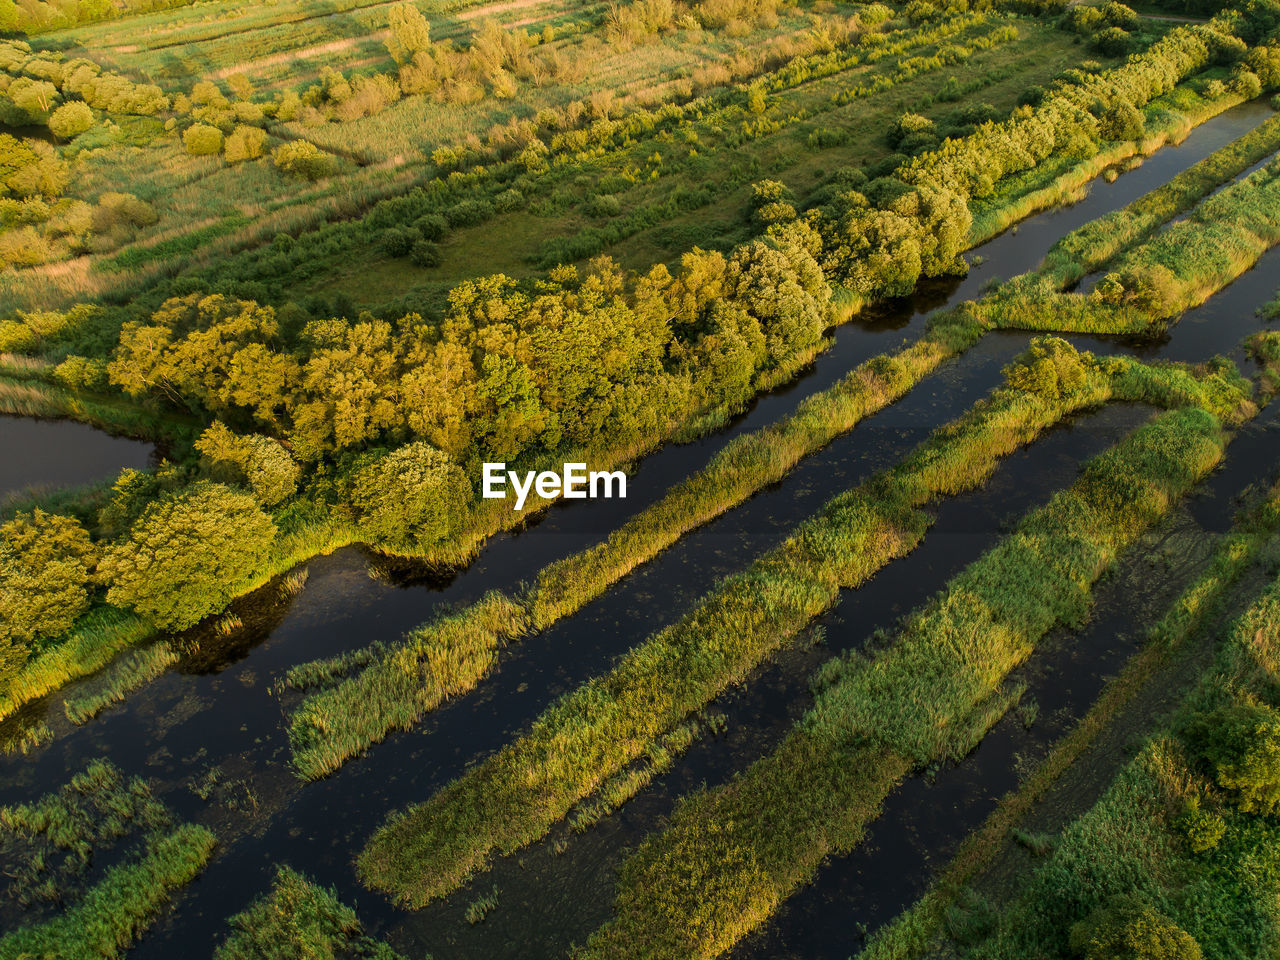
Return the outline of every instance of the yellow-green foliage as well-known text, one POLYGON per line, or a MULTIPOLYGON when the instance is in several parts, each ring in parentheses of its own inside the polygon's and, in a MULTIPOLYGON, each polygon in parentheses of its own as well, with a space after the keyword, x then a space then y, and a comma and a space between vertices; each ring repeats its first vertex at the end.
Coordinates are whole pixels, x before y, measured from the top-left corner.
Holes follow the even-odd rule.
POLYGON ((1011 702, 1000 690, 1006 677, 1055 623, 1077 624, 1088 611, 1091 586, 1117 555, 1219 461, 1224 443, 1214 416, 1195 408, 1167 413, 1091 463, 1078 483, 1023 519, 1016 532, 954 579, 940 598, 912 616, 891 648, 873 660, 851 656, 833 662, 819 674, 816 705, 777 750, 743 772, 730 785, 694 796, 679 809, 668 829, 649 838, 622 868, 615 918, 589 941, 586 956, 710 957, 721 954, 766 917, 834 851, 850 850, 897 779, 909 769, 966 753, 1011 702))
POLYGON ((632 650, 609 674, 588 683, 552 706, 524 736, 379 831, 359 858, 365 881, 407 903, 421 904, 458 886, 496 850, 509 852, 537 839, 575 803, 632 760, 654 739, 750 670, 836 599, 841 588, 860 584, 884 564, 916 546, 929 522, 919 507, 982 483, 1002 457, 1028 442, 1067 413, 1109 399, 1112 390, 1108 377, 1094 374, 1072 394, 1057 399, 1007 388, 934 436, 895 469, 834 500, 780 547, 722 584, 680 621, 632 650))

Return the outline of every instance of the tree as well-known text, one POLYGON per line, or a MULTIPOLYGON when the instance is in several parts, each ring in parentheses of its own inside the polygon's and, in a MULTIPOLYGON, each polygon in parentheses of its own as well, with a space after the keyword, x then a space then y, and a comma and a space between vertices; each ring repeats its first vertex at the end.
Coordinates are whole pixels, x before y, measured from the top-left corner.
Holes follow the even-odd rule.
POLYGON ((825 327, 827 306, 832 293, 817 262, 803 243, 792 234, 783 234, 750 243, 739 248, 729 262, 726 274, 725 289, 728 296, 739 303, 758 320, 765 337, 768 357, 776 363, 818 342, 825 327))
POLYGON ((1267 706, 1242 704, 1226 706, 1198 716, 1187 725, 1186 740, 1203 760, 1219 786, 1235 795, 1242 811, 1270 814, 1280 811, 1280 713, 1267 706))
POLYGON ((350 499, 362 529, 374 542, 390 545, 416 544, 429 545, 443 541, 457 528, 472 497, 471 486, 461 468, 445 453, 424 442, 414 442, 375 458, 356 472, 350 499))
POLYGON ((227 137, 225 144, 225 158, 228 164, 261 157, 266 139, 266 132, 260 128, 243 124, 235 127, 234 131, 227 137))
POLYGON ((1070 342, 1058 336, 1047 336, 1034 339, 1026 353, 1004 368, 1003 372, 1009 387, 1053 398, 1068 396, 1077 391, 1085 382, 1086 374, 1084 359, 1070 342))
POLYGON ((35 509, 32 513, 20 513, 0 528, 0 677, 4 672, 7 649, 25 649, 25 645, 38 638, 54 636, 65 632, 88 606, 90 577, 96 553, 87 533, 76 519, 35 509))
POLYGON ((389 12, 389 34, 385 42, 387 49, 397 65, 404 65, 412 61, 415 53, 428 51, 431 45, 429 23, 412 3, 405 2, 392 7, 389 12))
POLYGON ((94 123, 94 117, 91 107, 80 101, 73 101, 60 106, 49 116, 48 127, 59 139, 70 139, 90 129, 94 123))
POLYGON ((276 535, 276 528, 251 495, 217 483, 201 480, 186 489, 170 493, 149 504, 131 526, 128 536, 109 549, 97 568, 100 579, 108 586, 107 600, 116 605, 133 609, 165 629, 184 629, 227 606, 249 574, 262 567, 276 535))
POLYGON ((195 449, 204 456, 211 475, 218 481, 247 484, 261 503, 272 506, 286 499, 296 491, 301 470, 281 444, 271 438, 258 434, 240 436, 234 433, 220 421, 215 421, 195 443, 195 449))

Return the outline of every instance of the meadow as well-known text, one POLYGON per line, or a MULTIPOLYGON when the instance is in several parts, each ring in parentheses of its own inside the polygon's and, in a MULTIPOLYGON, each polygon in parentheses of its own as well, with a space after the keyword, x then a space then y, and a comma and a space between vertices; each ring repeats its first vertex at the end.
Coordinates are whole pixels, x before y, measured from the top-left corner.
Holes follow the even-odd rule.
POLYGON ((20 486, 0 505, 0 956, 167 957, 195 942, 211 957, 688 957, 809 955, 1111 958, 1146 938, 1174 957, 1259 955, 1280 942, 1266 905, 1280 886, 1268 849, 1279 788, 1274 772, 1275 422, 1280 366, 1271 273, 1280 241, 1280 6, 1133 8, 1117 2, 659 0, 601 3, 339 0, 0 4, 0 413, 73 420, 156 444, 151 460, 73 490, 20 486), (1159 618, 1135 604, 1108 683, 1057 652, 1097 627, 1097 596, 1125 577, 1155 579, 1174 530, 1200 545, 1166 564, 1184 586, 1159 618), (972 771, 953 834, 881 891, 849 886, 847 870, 913 842, 897 808, 950 771, 972 771), (628 473, 628 499, 579 505, 532 493, 523 510, 480 496, 484 463, 524 473, 575 463, 628 473), (1080 709, 1041 715, 1034 678, 1059 667, 1080 709), (995 769, 1011 725, 1029 746, 995 769), (1212 518, 1237 501, 1248 507, 1225 534, 1212 518), (998 803, 984 784, 1015 782, 998 803))

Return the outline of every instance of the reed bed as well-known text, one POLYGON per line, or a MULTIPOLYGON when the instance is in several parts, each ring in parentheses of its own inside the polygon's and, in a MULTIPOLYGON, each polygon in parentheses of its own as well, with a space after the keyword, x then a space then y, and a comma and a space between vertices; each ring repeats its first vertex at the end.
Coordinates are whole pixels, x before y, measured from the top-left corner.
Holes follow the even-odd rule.
POLYGON ((1208 411, 1192 407, 1165 413, 1086 466, 1080 479, 1046 506, 1027 514, 1015 532, 953 579, 941 596, 913 614, 891 647, 874 659, 855 653, 834 660, 818 673, 816 703, 777 750, 754 764, 726 786, 689 797, 665 830, 647 839, 621 870, 615 917, 590 939, 584 956, 717 957, 765 920, 796 887, 812 878, 825 857, 852 849, 896 782, 910 770, 967 754, 1012 701, 1004 680, 1054 625, 1078 626, 1091 608, 1091 587, 1124 549, 1161 517, 1220 461, 1227 439, 1220 422, 1208 411))
MULTIPOLYGON (((419 906, 454 889, 496 853, 509 853, 538 839, 574 805, 637 757, 646 746, 749 672, 837 599, 841 590, 859 585, 889 561, 915 547, 931 521, 921 508, 934 500, 982 485, 1001 459, 1071 413, 1115 399, 1117 386, 1132 386, 1131 363, 1121 362, 1121 369, 1091 369, 1076 393, 1052 398, 1004 388, 956 422, 940 429, 897 467, 836 498, 777 549, 760 558, 745 572, 728 578, 682 619, 630 651, 610 673, 590 681, 551 706, 523 735, 418 806, 396 816, 375 834, 357 861, 364 882, 409 906, 419 906)), ((1181 370, 1169 379, 1193 379, 1181 370)))
POLYGON ((167 642, 160 642, 146 649, 129 654, 114 663, 94 689, 78 697, 64 701, 64 710, 70 722, 80 725, 87 722, 109 706, 123 701, 129 695, 154 679, 179 660, 179 653, 167 642))
POLYGON ((194 879, 204 869, 217 841, 212 833, 199 825, 185 824, 151 842, 138 860, 115 866, 82 899, 64 913, 36 925, 17 929, 0 937, 0 958, 7 960, 48 956, 111 960, 120 957, 156 919, 169 902, 173 893, 194 879))

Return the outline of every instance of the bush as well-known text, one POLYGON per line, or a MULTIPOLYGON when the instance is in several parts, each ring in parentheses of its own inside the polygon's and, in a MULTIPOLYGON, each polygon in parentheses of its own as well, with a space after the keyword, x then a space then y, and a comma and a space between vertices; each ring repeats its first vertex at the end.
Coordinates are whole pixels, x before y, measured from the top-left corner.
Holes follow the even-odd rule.
POLYGON ((442 258, 440 249, 437 244, 424 240, 419 240, 412 244, 409 254, 410 261, 417 266, 425 268, 437 267, 441 262, 442 258))
POLYGON ((1003 369, 1008 386, 1027 392, 1054 398, 1069 396, 1084 384, 1086 373, 1085 364, 1080 354, 1070 342, 1058 336, 1044 336, 1033 340, 1028 351, 1003 369))
POLYGON ((95 552, 87 533, 75 519, 36 509, 32 514, 21 513, 0 528, 0 678, 20 651, 18 662, 25 658, 25 644, 42 637, 55 636, 69 629, 78 615, 88 606, 90 574, 95 552))
POLYGON ((1218 785, 1232 794, 1243 811, 1272 814, 1280 810, 1280 713, 1269 707, 1257 705, 1231 705, 1196 717, 1188 724, 1186 741, 1198 755, 1218 785))
POLYGON ((1143 114, 1130 102, 1122 99, 1100 117, 1100 132, 1105 139, 1114 141, 1135 140, 1142 136, 1145 124, 1143 114))
POLYGON ((48 126, 51 132, 60 139, 70 139, 90 129, 94 123, 94 116, 91 108, 85 103, 78 101, 74 101, 62 105, 53 111, 48 120, 48 126))
POLYGON ((1114 57, 1124 56, 1134 48, 1134 42, 1132 36, 1124 29, 1115 26, 1105 28, 1093 36, 1092 47, 1107 56, 1114 57))
POLYGON ((407 256, 416 242, 422 240, 422 234, 417 230, 411 227, 390 227, 382 232, 382 241, 383 249, 391 256, 396 257, 407 256))
POLYGON ((294 140, 278 148, 274 153, 274 162, 277 168, 288 175, 311 181, 318 180, 334 172, 334 159, 307 140, 294 140))
POLYGON ((1099 909, 1073 928, 1070 935, 1070 944, 1073 951, 1085 960, 1201 960, 1202 952, 1196 940, 1176 923, 1153 908, 1130 898, 1116 898, 1109 906, 1099 909))
POLYGON ((239 125, 226 140, 225 149, 225 159, 230 163, 262 157, 267 132, 256 126, 239 125))
POLYGON ((212 155, 220 152, 223 145, 223 133, 216 127, 202 123, 197 123, 188 128, 183 134, 183 141, 186 151, 192 155, 212 155))
POLYGON ((445 218, 450 226, 462 226, 478 224, 491 217, 494 211, 493 205, 486 201, 477 199, 462 200, 445 211, 445 218))
POLYGON ((413 226, 421 235, 423 239, 434 241, 440 241, 449 231, 449 224, 441 214, 427 214, 413 221, 413 226))
POLYGON ((238 593, 243 580, 262 564, 274 541, 276 527, 252 496, 218 483, 200 481, 181 491, 167 494, 148 504, 132 524, 128 536, 110 548, 99 565, 99 575, 108 588, 108 600, 115 605, 132 608, 165 629, 183 629, 220 610, 238 593))
POLYGON ((204 457, 211 475, 220 481, 246 484, 263 505, 273 506, 293 495, 296 491, 300 474, 299 466, 279 442, 269 437, 256 434, 242 436, 234 433, 219 421, 215 421, 194 444, 195 448, 204 457))

